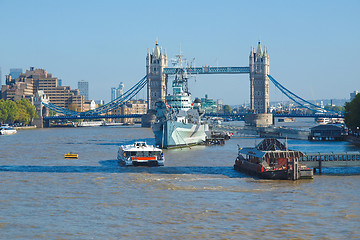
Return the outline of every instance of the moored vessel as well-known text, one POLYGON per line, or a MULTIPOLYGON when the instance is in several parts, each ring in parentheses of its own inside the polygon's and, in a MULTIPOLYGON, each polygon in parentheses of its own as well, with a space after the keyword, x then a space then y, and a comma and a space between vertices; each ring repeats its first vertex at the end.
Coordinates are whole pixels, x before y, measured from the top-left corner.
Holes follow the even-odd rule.
POLYGON ((299 151, 290 150, 281 142, 274 138, 266 138, 254 148, 239 148, 238 155, 235 162, 234 169, 240 171, 245 172, 259 177, 265 179, 291 180, 306 179, 313 179, 313 169, 307 168, 305 164, 299 163, 299 158, 303 157, 305 154, 299 151))
POLYGON ((17 130, 10 126, 6 124, 7 125, 2 125, 0 128, 0 135, 9 135, 16 134, 17 132, 17 130))
POLYGON ((181 64, 182 62, 182 55, 178 55, 178 62, 180 65, 176 69, 175 79, 172 84, 173 94, 165 96, 165 102, 156 102, 156 120, 152 127, 155 137, 155 141, 156 145, 162 148, 170 148, 195 145, 206 143, 205 142, 209 129, 208 124, 201 121, 201 113, 199 108, 194 108, 190 93, 188 89, 188 80, 189 76, 187 73, 186 68, 182 68, 181 64))
POLYGON ((290 118, 286 117, 284 118, 280 118, 279 117, 278 122, 295 122, 295 118, 290 118))
POLYGON ((119 161, 120 165, 127 166, 164 166, 165 159, 162 150, 151 145, 147 145, 146 142, 136 142, 133 144, 120 146, 118 151, 117 158, 119 161))
POLYGON ((330 123, 330 118, 320 117, 316 119, 316 122, 319 124, 326 124, 330 123))
POLYGON ((77 125, 77 127, 94 127, 101 126, 103 125, 103 121, 82 121, 84 122, 79 122, 77 125))

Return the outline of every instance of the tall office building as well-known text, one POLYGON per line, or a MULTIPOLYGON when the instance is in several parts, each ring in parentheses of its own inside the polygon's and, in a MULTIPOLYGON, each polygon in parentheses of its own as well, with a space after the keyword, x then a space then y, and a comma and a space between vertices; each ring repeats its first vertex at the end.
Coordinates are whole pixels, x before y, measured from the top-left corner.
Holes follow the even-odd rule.
POLYGON ((122 82, 121 81, 118 88, 113 87, 112 89, 111 87, 111 101, 112 101, 121 96, 124 94, 124 83, 122 82))
POLYGON ((82 81, 78 82, 78 88, 81 96, 82 94, 85 98, 85 100, 89 100, 89 83, 87 81, 81 80, 82 81))
POLYGON ((112 87, 111 90, 111 101, 112 101, 118 97, 116 97, 117 95, 116 90, 118 90, 114 87, 112 87))
POLYGON ((23 73, 23 70, 20 68, 11 68, 10 70, 10 74, 9 74, 12 78, 13 79, 19 78, 19 75, 23 73))
POLYGON ((58 79, 58 86, 62 86, 62 79, 58 79))

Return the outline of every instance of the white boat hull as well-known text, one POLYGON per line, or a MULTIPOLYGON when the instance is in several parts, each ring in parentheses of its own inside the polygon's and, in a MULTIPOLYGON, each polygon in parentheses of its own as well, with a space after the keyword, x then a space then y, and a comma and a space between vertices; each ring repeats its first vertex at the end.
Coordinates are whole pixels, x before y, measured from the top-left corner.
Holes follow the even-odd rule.
POLYGON ((120 165, 125 166, 164 166, 165 159, 161 149, 153 147, 148 145, 144 142, 135 142, 134 145, 130 145, 120 146, 117 156, 120 165))
POLYGON ((10 135, 18 133, 17 132, 17 130, 0 130, 0 135, 10 135))

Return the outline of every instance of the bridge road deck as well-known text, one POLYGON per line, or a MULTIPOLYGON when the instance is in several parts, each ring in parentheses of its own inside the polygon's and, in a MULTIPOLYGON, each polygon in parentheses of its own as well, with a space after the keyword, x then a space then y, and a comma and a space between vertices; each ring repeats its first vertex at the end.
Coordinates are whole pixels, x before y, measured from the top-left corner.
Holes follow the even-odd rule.
POLYGON ((309 153, 307 154, 303 157, 299 159, 299 162, 302 163, 306 164, 307 167, 316 169, 317 167, 319 170, 320 175, 321 173, 321 169, 324 167, 356 167, 360 166, 360 152, 343 152, 341 153, 309 153))

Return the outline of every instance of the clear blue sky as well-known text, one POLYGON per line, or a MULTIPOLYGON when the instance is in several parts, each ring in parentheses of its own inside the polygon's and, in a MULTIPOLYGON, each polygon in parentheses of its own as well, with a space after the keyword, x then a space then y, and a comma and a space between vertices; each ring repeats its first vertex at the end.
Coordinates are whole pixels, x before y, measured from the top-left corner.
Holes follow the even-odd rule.
MULTIPOLYGON (((195 57, 196 66, 248 66, 248 58, 251 46, 256 47, 259 36, 263 45, 268 46, 270 57, 270 72, 274 78, 299 95, 309 100, 327 98, 349 98, 349 93, 355 90, 360 90, 360 1, 284 1, 114 1, 76 1, 0 0, 0 64, 3 84, 10 68, 20 68, 27 69, 31 66, 44 69, 63 80, 63 84, 75 88, 79 80, 87 80, 90 85, 90 98, 110 100, 110 87, 117 86, 121 81, 125 83, 125 88, 129 88, 145 75, 145 60, 147 49, 152 50, 157 38, 161 47, 166 49, 169 59, 178 53, 180 45, 185 56, 190 59, 195 57)), ((208 76, 204 75, 192 80, 190 86, 193 96, 202 97, 207 93, 210 98, 223 99, 225 104, 242 104, 249 101, 249 75, 224 75, 208 76)), ((270 100, 286 100, 271 84, 270 89, 270 100)), ((145 97, 143 92, 140 98, 145 97)))

